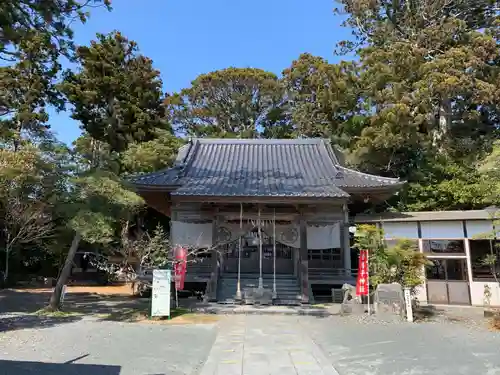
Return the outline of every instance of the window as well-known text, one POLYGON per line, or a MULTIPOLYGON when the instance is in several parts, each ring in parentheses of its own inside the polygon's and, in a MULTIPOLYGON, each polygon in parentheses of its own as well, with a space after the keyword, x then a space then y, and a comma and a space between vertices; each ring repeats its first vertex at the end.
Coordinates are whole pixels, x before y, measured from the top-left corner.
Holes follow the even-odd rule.
POLYGON ((465 255, 465 248, 463 240, 423 240, 423 251, 427 253, 436 254, 464 255, 465 255))
POLYGON ((407 239, 401 238, 403 239, 393 239, 385 240, 385 245, 386 243, 387 248, 391 248, 396 246, 397 245, 402 241, 406 241, 411 243, 414 247, 417 252, 418 250, 418 240, 411 239, 407 239))
POLYGON ((320 260, 321 258, 321 250, 308 250, 308 259, 311 260, 320 260))
POLYGON ((453 281, 467 281, 466 260, 464 259, 447 259, 446 262, 447 279, 453 281))
POLYGON ((428 280, 458 281, 467 281, 466 263, 466 259, 429 259, 433 263, 426 268, 426 276, 428 280))
POLYGON ((496 246, 494 241, 486 240, 470 240, 471 263, 472 267, 472 276, 473 280, 478 281, 495 281, 490 266, 481 264, 482 262, 487 256, 491 254, 495 254, 497 246, 500 245, 500 241, 496 241, 496 246))
POLYGON ((431 259, 433 260, 429 260, 433 263, 427 267, 426 270, 426 278, 429 280, 444 280, 446 279, 446 275, 445 266, 446 268, 445 260, 441 259, 431 259))
POLYGON ((341 259, 341 251, 342 250, 333 248, 331 249, 322 249, 308 250, 308 259, 311 260, 320 260, 325 262, 340 261, 341 259))

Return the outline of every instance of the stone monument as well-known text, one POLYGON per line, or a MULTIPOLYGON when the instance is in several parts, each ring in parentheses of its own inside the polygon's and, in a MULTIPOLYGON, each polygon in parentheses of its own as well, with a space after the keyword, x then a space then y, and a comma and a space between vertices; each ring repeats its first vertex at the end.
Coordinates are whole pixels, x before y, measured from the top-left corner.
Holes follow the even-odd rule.
POLYGON ((376 289, 374 297, 374 303, 375 311, 376 315, 383 316, 391 316, 395 317, 404 318, 405 314, 405 301, 404 294, 402 286, 398 283, 394 283, 390 284, 379 284, 376 289))

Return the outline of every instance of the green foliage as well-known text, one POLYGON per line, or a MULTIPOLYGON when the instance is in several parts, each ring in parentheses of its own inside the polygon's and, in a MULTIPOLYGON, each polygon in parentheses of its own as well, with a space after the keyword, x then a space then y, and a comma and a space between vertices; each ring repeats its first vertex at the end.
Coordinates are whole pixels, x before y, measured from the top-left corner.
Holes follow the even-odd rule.
POLYGON ((76 58, 81 67, 79 72, 68 71, 61 89, 73 107, 72 112, 72 118, 80 122, 82 127, 92 138, 109 146, 110 152, 124 152, 129 144, 155 139, 157 128, 167 128, 163 119, 162 94, 161 89, 162 84, 158 71, 153 68, 152 60, 138 53, 138 46, 134 41, 130 41, 119 32, 114 32, 107 35, 97 34, 97 41, 92 41, 90 47, 84 46, 78 48, 76 58))
POLYGON ((120 225, 140 209, 144 203, 143 199, 127 188, 123 184, 117 177, 110 173, 97 171, 90 174, 77 177, 73 180, 73 188, 65 205, 66 212, 69 218, 69 227, 80 234, 84 240, 90 243, 98 242, 103 243, 108 243, 116 239, 116 234, 120 229, 120 225))
POLYGON ((360 103, 369 109, 363 128, 351 145, 352 162, 364 170, 379 174, 400 177, 410 182, 411 186, 402 196, 399 206, 403 209, 444 209, 479 208, 491 199, 485 196, 484 185, 472 165, 482 158, 498 135, 499 102, 498 85, 500 74, 499 62, 500 50, 498 27, 499 18, 497 4, 491 0, 472 2, 463 0, 452 2, 448 0, 394 1, 340 0, 343 10, 347 12, 346 25, 353 28, 354 40, 343 42, 339 47, 356 50, 360 58, 359 71, 360 103))
POLYGON ((76 1, 78 0, 47 0, 43 1, 33 0, 11 0, 0 3, 0 30, 2 30, 2 36, 0 40, 0 60, 12 61, 18 57, 18 46, 32 38, 34 34, 39 35, 44 41, 44 49, 51 53, 56 61, 60 53, 67 54, 72 50, 73 31, 70 26, 73 21, 77 19, 84 23, 89 16, 88 5, 92 2, 92 6, 103 5, 110 9, 111 0, 76 1))
POLYGON ((143 240, 138 249, 141 260, 141 266, 148 268, 163 268, 170 267, 172 262, 171 251, 169 237, 161 225, 158 225, 153 232, 152 236, 148 236, 144 242, 143 240))
POLYGON ((190 87, 182 90, 166 98, 166 104, 175 129, 197 137, 218 137, 229 138, 233 137, 252 138, 259 137, 260 127, 266 121, 268 114, 275 116, 283 98, 282 94, 283 90, 277 77, 272 73, 252 68, 229 68, 201 75, 192 82, 190 87))
POLYGON ((173 165, 179 148, 183 143, 182 139, 176 137, 168 131, 158 131, 158 138, 145 142, 131 144, 127 150, 122 155, 122 161, 124 169, 127 173, 153 172, 173 165))
POLYGON ((296 129, 296 133, 306 137, 313 137, 332 138, 335 144, 346 147, 350 144, 353 135, 356 135, 356 125, 355 116, 359 116, 358 99, 359 88, 357 67, 355 63, 345 62, 338 64, 329 64, 325 59, 308 54, 302 54, 297 60, 293 61, 291 67, 284 71, 282 80, 286 90, 286 98, 288 99, 291 122, 296 129))
MULTIPOLYGON (((0 80, 1 84, 0 107, 0 136, 3 142, 9 142, 18 148, 24 135, 29 138, 45 136, 49 127, 46 106, 53 105, 60 110, 62 104, 60 94, 55 86, 61 66, 59 60, 62 55, 72 59, 73 47, 73 32, 70 25, 77 18, 84 23, 89 15, 87 11, 88 1, 64 0, 49 0, 45 1, 29 0, 11 0, 0 3, 0 28, 1 32, 0 43, 0 80)), ((109 8, 109 0, 95 0, 93 5, 103 5, 109 8)))
POLYGON ((413 290, 424 282, 424 267, 430 263, 422 252, 421 254, 415 245, 412 241, 401 239, 394 247, 388 248, 385 244, 383 238, 383 231, 372 225, 359 225, 356 231, 354 248, 368 250, 369 256, 370 283, 374 288, 381 283, 398 283, 413 290))

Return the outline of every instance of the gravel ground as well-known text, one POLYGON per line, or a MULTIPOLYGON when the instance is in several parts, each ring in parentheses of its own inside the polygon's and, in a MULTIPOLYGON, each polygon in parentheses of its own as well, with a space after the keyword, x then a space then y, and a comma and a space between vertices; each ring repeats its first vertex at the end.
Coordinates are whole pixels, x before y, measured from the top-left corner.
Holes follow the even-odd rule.
POLYGON ((302 317, 299 322, 311 336, 316 344, 323 350, 340 375, 428 375, 432 374, 449 375, 491 375, 500 374, 500 358, 498 349, 500 345, 500 333, 488 331, 484 319, 478 319, 472 314, 463 319, 440 317, 431 321, 411 324, 378 319, 374 317, 332 317, 324 318, 302 317))
POLYGON ((196 374, 204 362, 215 338, 216 330, 215 325, 188 325, 182 326, 123 323, 98 320, 90 318, 79 319, 73 318, 49 320, 46 326, 39 324, 48 318, 26 317, 17 318, 30 320, 36 328, 11 330, 0 333, 0 375, 25 375, 29 374, 46 375, 50 374, 65 375, 87 374, 98 375, 157 375, 164 374, 173 375, 196 374))

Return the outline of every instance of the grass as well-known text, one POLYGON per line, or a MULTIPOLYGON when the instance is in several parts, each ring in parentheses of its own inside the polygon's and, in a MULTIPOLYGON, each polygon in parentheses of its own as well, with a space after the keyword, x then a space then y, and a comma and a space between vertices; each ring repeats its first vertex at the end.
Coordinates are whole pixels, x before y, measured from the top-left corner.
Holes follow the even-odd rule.
POLYGON ((493 316, 490 321, 490 325, 491 329, 496 331, 500 331, 500 314, 497 314, 493 316))
POLYGON ((315 304, 311 305, 311 307, 316 308, 322 308, 324 309, 329 307, 329 305, 328 304, 318 303, 319 304, 315 304))
POLYGON ((160 324, 203 324, 214 323, 219 319, 216 316, 197 313, 192 313, 189 309, 181 308, 175 308, 171 309, 171 317, 150 317, 149 312, 149 308, 125 308, 106 314, 97 314, 95 316, 102 320, 126 322, 134 323, 141 322, 146 322, 160 324))
POLYGON ((52 311, 45 309, 47 308, 43 308, 39 310, 38 310, 33 313, 33 315, 46 317, 57 318, 65 318, 69 317, 80 316, 84 314, 72 311, 60 311, 62 310, 56 311, 52 311))

